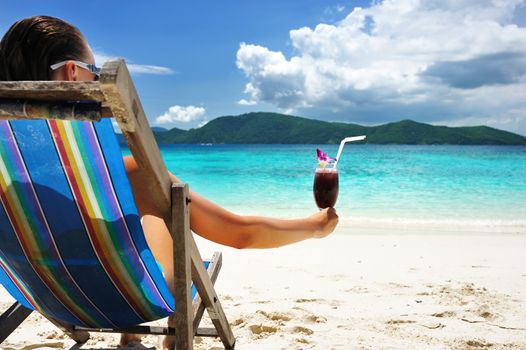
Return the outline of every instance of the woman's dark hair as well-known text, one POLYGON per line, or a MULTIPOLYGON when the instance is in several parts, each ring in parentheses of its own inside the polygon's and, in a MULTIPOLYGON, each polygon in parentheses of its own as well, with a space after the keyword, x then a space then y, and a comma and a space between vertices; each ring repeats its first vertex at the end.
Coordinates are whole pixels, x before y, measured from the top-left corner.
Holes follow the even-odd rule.
POLYGON ((86 56, 86 45, 84 37, 76 27, 60 19, 47 16, 36 16, 23 19, 13 24, 4 36, 0 42, 0 81, 31 80, 51 80, 51 72, 50 65, 67 60, 83 60, 86 56))

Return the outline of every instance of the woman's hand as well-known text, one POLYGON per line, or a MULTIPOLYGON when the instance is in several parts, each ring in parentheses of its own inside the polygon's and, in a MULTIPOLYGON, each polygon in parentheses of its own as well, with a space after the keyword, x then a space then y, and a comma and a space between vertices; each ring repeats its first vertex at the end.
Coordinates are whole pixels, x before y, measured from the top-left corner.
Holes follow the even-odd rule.
POLYGON ((317 228, 314 234, 314 238, 322 238, 328 235, 333 232, 338 222, 338 216, 334 208, 326 208, 315 214, 310 217, 314 224, 317 228))

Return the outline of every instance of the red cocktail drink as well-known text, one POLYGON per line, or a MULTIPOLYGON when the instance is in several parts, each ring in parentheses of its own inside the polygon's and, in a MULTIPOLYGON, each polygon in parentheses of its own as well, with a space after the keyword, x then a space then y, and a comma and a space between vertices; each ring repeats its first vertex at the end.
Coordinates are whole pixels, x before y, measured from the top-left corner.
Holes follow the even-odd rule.
POLYGON ((337 169, 333 168, 317 168, 315 173, 313 189, 314 195, 315 200, 318 208, 322 209, 330 207, 334 207, 338 196, 339 184, 338 173, 337 169))
POLYGON ((362 135, 363 136, 346 137, 341 141, 336 158, 331 157, 317 148, 317 157, 319 168, 316 169, 313 188, 314 196, 317 205, 321 210, 330 207, 334 207, 338 196, 339 184, 337 165, 343 149, 344 144, 348 142, 359 141, 365 140, 366 136, 362 135))

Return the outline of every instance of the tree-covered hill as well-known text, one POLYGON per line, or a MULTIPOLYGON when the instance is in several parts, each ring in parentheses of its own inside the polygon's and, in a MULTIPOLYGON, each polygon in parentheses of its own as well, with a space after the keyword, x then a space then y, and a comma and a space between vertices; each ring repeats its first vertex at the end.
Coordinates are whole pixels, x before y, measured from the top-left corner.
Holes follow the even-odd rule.
POLYGON ((364 126, 348 123, 329 122, 273 113, 258 112, 234 116, 220 117, 211 121, 202 127, 186 131, 176 128, 166 131, 154 131, 157 141, 164 144, 183 143, 244 144, 326 144, 337 143, 346 136, 359 135, 368 135, 364 143, 375 144, 449 144, 472 145, 526 145, 526 137, 519 135, 485 126, 459 127, 435 126, 423 123, 407 120, 376 126, 364 126))

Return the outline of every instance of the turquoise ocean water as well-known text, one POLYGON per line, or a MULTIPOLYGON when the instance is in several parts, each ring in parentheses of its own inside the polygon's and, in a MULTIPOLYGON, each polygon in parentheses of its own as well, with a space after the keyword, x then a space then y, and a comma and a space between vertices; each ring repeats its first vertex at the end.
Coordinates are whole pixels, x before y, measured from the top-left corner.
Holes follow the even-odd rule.
MULTIPOLYGON (((359 145, 347 144, 339 162, 340 190, 336 207, 342 224, 385 225, 398 224, 407 225, 445 225, 461 227, 500 227, 512 232, 526 232, 526 147, 500 146, 423 146, 389 145, 359 145)), ((244 214, 271 215, 282 217, 297 217, 314 213, 317 209, 313 201, 312 189, 317 147, 335 157, 338 145, 163 145, 161 151, 169 170, 181 179, 190 184, 191 189, 232 211, 244 214)))

